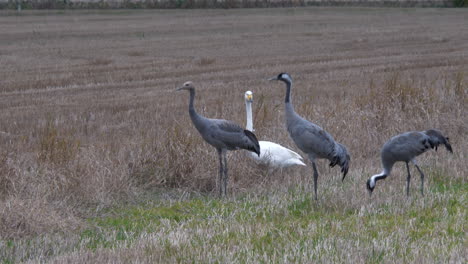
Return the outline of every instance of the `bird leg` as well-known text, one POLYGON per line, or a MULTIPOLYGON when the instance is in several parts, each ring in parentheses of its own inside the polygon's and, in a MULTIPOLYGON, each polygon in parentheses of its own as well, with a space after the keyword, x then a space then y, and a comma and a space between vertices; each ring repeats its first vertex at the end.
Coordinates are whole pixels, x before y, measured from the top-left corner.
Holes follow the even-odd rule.
POLYGON ((228 175, 227 158, 227 151, 223 151, 224 167, 224 186, 223 192, 224 190, 224 196, 226 196, 227 192, 228 175))
POLYGON ((312 165, 314 172, 313 176, 314 186, 315 198, 316 202, 318 200, 317 197, 317 187, 318 173, 315 162, 316 161, 312 160, 312 165))
POLYGON ((421 195, 424 196, 424 174, 417 164, 415 164, 417 163, 413 161, 414 164, 421 176, 421 195))
POLYGON ((411 178, 409 166, 408 162, 406 162, 406 166, 408 174, 407 177, 407 195, 409 198, 409 194, 410 178, 411 178))
POLYGON ((221 197, 223 193, 222 191, 222 187, 223 173, 224 169, 223 168, 222 154, 222 150, 220 149, 218 149, 219 163, 219 182, 218 180, 220 195, 221 197))

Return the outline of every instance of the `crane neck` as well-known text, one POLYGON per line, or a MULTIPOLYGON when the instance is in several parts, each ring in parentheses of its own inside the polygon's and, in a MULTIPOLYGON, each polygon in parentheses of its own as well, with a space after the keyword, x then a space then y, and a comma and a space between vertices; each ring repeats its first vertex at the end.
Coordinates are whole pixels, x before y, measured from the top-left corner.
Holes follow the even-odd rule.
POLYGON ((385 166, 384 164, 384 168, 380 174, 373 175, 370 179, 371 179, 371 182, 373 182, 373 186, 375 186, 375 184, 378 180, 382 180, 386 178, 390 174, 392 167, 393 166, 385 166))
POLYGON ((395 162, 382 162, 383 168, 383 170, 381 174, 384 175, 389 175, 391 173, 394 163, 395 162))
POLYGON ((245 101, 246 107, 246 129, 252 132, 254 131, 253 128, 252 110, 252 102, 247 100, 245 101))
POLYGON ((198 116, 198 115, 194 108, 195 89, 191 88, 192 89, 189 89, 190 94, 189 105, 189 113, 192 119, 192 120, 198 116))
POLYGON ((379 174, 373 175, 369 180, 368 182, 368 186, 373 189, 376 185, 377 181, 385 179, 388 175, 389 175, 385 169, 379 174))
POLYGON ((193 124, 200 133, 203 133, 204 128, 205 130, 206 122, 206 118, 198 114, 195 110, 194 106, 195 90, 194 88, 189 88, 190 95, 189 104, 189 114, 193 124))
POLYGON ((286 80, 285 79, 286 87, 286 91, 285 102, 286 104, 290 103, 290 99, 291 89, 292 83, 290 81, 286 80))
POLYGON ((284 80, 284 81, 286 84, 286 92, 285 101, 286 113, 286 117, 287 119, 291 119, 294 115, 295 117, 295 111, 293 106, 291 102, 291 92, 292 82, 289 80, 284 80))
POLYGON ((388 174, 386 173, 384 172, 386 171, 383 171, 379 174, 374 175, 371 177, 375 182, 379 180, 384 179, 386 178, 388 174))

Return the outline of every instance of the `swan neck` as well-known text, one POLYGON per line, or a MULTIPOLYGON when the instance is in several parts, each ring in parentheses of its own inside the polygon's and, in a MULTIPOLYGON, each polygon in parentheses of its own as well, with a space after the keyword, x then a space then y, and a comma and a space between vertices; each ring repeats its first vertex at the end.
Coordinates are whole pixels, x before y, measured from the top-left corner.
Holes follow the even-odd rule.
POLYGON ((246 129, 253 132, 254 131, 253 128, 252 109, 252 102, 246 100, 246 129))

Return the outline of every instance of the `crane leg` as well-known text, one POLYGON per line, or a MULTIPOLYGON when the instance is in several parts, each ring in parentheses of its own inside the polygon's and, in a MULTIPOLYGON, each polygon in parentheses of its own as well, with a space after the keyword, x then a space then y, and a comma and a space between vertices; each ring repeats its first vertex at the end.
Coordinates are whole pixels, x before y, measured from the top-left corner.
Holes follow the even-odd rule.
POLYGON ((218 180, 220 195, 221 196, 223 195, 222 188, 222 182, 224 169, 223 168, 222 154, 222 150, 218 149, 219 163, 219 182, 218 180))
POLYGON ((414 164, 421 176, 421 195, 424 196, 424 177, 425 177, 423 172, 422 171, 416 163, 416 162, 413 161, 414 164))
POLYGON ((224 186, 223 192, 224 190, 224 196, 226 196, 227 192, 228 175, 227 157, 227 151, 223 151, 224 168, 224 184, 223 188, 224 186))
POLYGON ((315 198, 316 202, 318 200, 317 197, 317 187, 318 173, 315 162, 316 161, 312 160, 312 165, 314 172, 313 176, 314 186, 315 198))
POLYGON ((407 195, 409 198, 409 192, 410 180, 411 176, 410 173, 409 164, 410 163, 406 162, 406 166, 408 174, 407 177, 407 187, 406 189, 407 195))

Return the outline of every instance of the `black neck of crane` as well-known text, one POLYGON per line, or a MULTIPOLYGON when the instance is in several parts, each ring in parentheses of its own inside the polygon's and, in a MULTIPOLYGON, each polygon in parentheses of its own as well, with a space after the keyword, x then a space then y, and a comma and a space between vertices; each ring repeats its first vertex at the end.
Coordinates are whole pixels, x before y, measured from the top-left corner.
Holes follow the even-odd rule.
POLYGON ((375 178, 375 182, 379 181, 377 180, 382 180, 386 178, 388 176, 385 174, 381 174, 383 175, 380 175, 376 177, 375 178))
POLYGON ((291 85, 292 85, 290 81, 286 80, 283 81, 286 83, 287 91, 286 89, 285 103, 290 103, 290 97, 291 89, 291 85))
POLYGON ((189 112, 191 115, 196 114, 194 107, 194 102, 195 92, 195 88, 194 90, 193 88, 189 90, 190 94, 189 108, 189 112))

